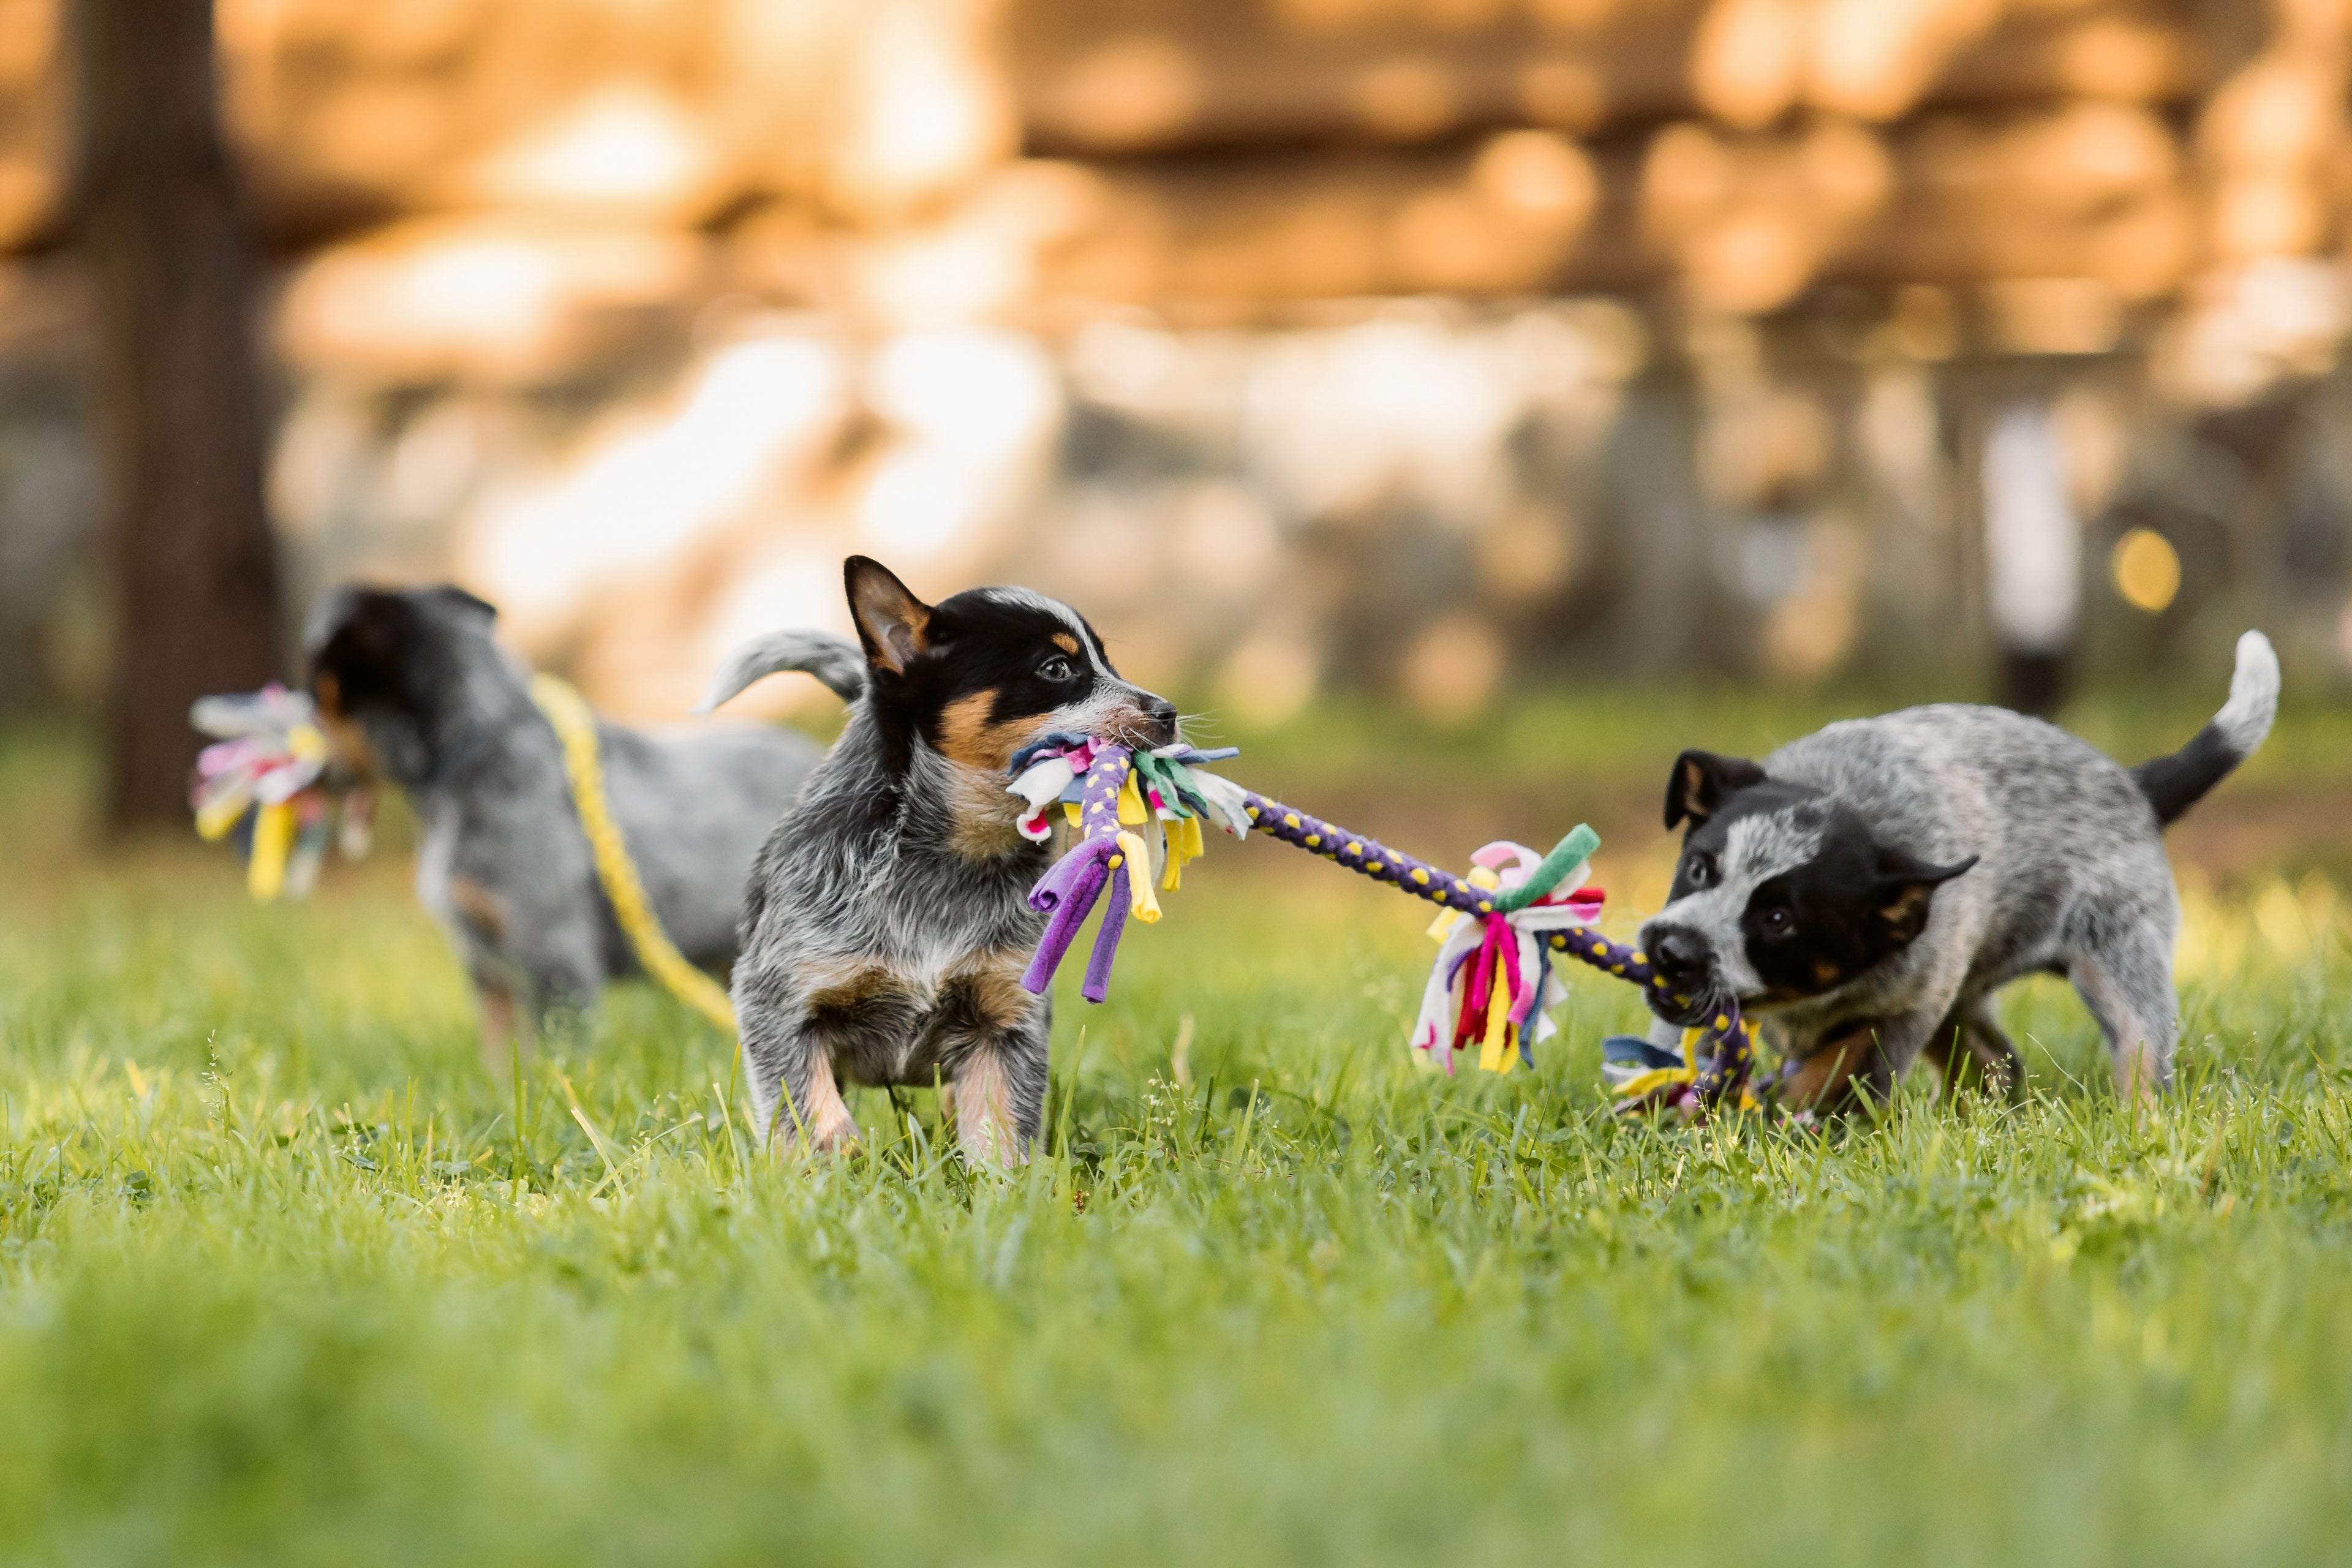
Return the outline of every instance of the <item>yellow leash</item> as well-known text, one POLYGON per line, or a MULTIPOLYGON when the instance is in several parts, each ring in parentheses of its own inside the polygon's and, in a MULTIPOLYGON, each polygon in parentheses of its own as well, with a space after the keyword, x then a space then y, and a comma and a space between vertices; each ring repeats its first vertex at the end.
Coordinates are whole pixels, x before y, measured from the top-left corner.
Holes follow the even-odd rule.
POLYGON ((663 931, 648 900, 604 794, 594 716, 584 700, 569 684, 549 674, 533 676, 530 695, 555 730, 562 747, 571 794, 593 852, 600 881, 641 966, 670 994, 731 1034, 736 1022, 728 993, 681 954, 663 931))

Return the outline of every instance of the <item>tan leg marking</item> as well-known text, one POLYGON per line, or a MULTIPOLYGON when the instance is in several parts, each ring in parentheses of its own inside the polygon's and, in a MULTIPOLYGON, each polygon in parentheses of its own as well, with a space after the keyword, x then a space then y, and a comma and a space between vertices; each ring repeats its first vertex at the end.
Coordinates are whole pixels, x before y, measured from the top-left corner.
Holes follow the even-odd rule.
MULTIPOLYGON (((984 1047, 965 1060, 949 1089, 950 1108, 955 1121, 959 1145, 968 1162, 1010 1167, 1024 1163, 1028 1152, 1020 1143, 1009 1101, 1009 1080, 999 1055, 984 1047)), ((976 954, 950 976, 950 983, 966 989, 972 1010, 991 1032, 1010 1031, 1028 1019, 1043 1004, 1020 984, 1028 956, 1015 950, 976 954)))
POLYGON ((502 984, 477 982, 477 994, 482 1050, 486 1068, 493 1080, 508 1082, 525 1040, 520 1016, 511 990, 502 984))
POLYGON ((969 987, 974 1009, 991 1026, 1006 1029, 1025 1020, 1042 1002, 1021 984, 1028 962, 1028 954, 1018 951, 1001 951, 974 955, 949 973, 949 982, 969 987))
POLYGON ((989 1163, 1010 1169, 1026 1162, 1026 1152, 1020 1147, 1010 1112, 1007 1080, 1001 1062, 993 1053, 982 1051, 968 1060, 949 1088, 959 1146, 968 1162, 976 1164, 989 1163))
POLYGON ((811 984, 807 1004, 813 1012, 852 1009, 898 986, 895 976, 887 969, 876 963, 859 962, 844 964, 808 977, 811 984))
POLYGON ((1820 1108, 1845 1091, 1852 1079, 1867 1063, 1874 1047, 1872 1028, 1866 1026, 1823 1043, 1814 1053, 1786 1067, 1777 1087, 1784 1102, 1800 1109, 1820 1108))
POLYGON ((447 883, 449 898, 458 915, 486 944, 495 947, 503 942, 508 924, 508 902, 489 888, 467 877, 452 875, 447 883))
POLYGON ((788 1088, 782 1094, 771 1128, 771 1142, 795 1155, 840 1153, 859 1143, 861 1133, 838 1089, 829 1057, 820 1056, 813 1066, 805 1104, 796 1103, 788 1088))

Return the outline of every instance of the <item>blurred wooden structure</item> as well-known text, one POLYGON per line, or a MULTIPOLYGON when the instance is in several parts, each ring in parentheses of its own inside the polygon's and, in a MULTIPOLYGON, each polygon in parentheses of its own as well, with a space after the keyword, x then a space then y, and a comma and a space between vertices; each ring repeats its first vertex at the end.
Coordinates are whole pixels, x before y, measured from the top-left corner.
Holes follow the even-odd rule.
MULTIPOLYGON (((294 392, 275 470, 278 512, 317 575, 360 563, 467 573, 516 606, 516 626, 646 711, 670 711, 709 657, 700 629, 804 606, 725 585, 785 580, 845 544, 1052 580, 1056 531, 1143 561, 1106 595, 1180 675, 1240 647, 1265 668, 1359 672, 1445 702, 1491 687, 1504 658, 1772 669, 1801 679, 1909 648, 1981 650, 1988 568, 1973 518, 1985 429, 2020 398, 2049 412, 2073 464, 2095 590, 2109 515, 2175 491, 2278 554, 2352 479, 2326 469, 2304 417, 2352 325, 2343 279, 2352 176, 2352 0, 220 0, 228 117, 259 232, 283 269, 273 329, 294 392), (724 389, 779 415, 755 431, 715 410, 724 389), (645 521, 708 490, 694 524, 645 521)), ((59 239, 66 157, 58 0, 0 0, 0 249, 38 258, 59 239)), ((2200 520, 2172 527, 2191 569, 2176 619, 2205 603, 2200 520)))
MULTIPOLYGON (((293 254, 393 226, 524 211, 563 215, 579 228, 759 237, 772 256, 805 230, 872 237, 935 228, 977 203, 1016 153, 1062 166, 991 219, 1032 268, 1013 294, 1196 306, 1207 311, 1368 293, 1617 291, 1680 281, 1701 304, 1746 312, 1781 307, 1822 280, 1884 284, 2090 277, 2127 302, 2167 295, 2217 262, 2333 251, 2346 191, 2347 9, 2339 0, 811 0, 793 5, 707 0, 649 7, 608 0, 224 0, 230 114, 265 235, 293 254)), ((66 161, 57 0, 0 0, 0 249, 55 237, 66 161)))

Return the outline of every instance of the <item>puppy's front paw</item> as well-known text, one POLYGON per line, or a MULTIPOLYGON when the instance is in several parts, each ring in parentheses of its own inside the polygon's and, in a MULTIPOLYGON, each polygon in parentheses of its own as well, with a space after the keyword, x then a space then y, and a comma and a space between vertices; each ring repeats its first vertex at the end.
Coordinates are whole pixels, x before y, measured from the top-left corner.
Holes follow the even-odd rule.
POLYGON ((845 1104, 835 1101, 820 1119, 809 1136, 810 1146, 818 1153, 837 1154, 856 1150, 861 1140, 860 1130, 845 1104))
POLYGON ((858 1149, 863 1134, 837 1089, 834 1089, 828 1076, 809 1097, 813 1102, 805 1113, 796 1114, 790 1097, 779 1107, 771 1131, 771 1144, 787 1159, 844 1154, 858 1149))

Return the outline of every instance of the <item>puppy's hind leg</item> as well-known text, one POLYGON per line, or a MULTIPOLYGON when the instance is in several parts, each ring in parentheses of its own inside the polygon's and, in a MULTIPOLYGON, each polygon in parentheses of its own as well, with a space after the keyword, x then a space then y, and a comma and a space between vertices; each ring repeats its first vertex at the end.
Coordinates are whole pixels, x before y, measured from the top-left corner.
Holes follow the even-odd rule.
POLYGON ((550 916, 525 925, 511 946, 512 966, 520 972, 521 998, 528 1010, 528 1036, 535 1044, 549 1039, 551 1028, 575 1027, 588 1017, 607 978, 594 927, 587 919, 550 916))
POLYGON ((2147 1102, 2169 1086, 2177 1032, 2177 998, 2171 976, 2172 923, 2147 917, 2108 933, 2095 948, 2069 954, 2066 973, 2100 1026, 2109 1049, 2118 1091, 2147 1102))
POLYGON ((512 981, 502 973, 477 969, 473 976, 478 1002, 482 1054, 486 1069, 493 1081, 505 1081, 509 1073, 515 1069, 529 1043, 527 1037, 528 1015, 518 1006, 512 981))

